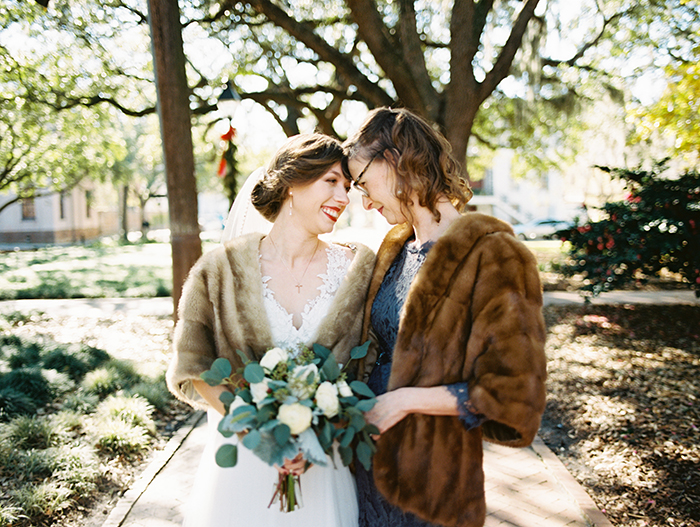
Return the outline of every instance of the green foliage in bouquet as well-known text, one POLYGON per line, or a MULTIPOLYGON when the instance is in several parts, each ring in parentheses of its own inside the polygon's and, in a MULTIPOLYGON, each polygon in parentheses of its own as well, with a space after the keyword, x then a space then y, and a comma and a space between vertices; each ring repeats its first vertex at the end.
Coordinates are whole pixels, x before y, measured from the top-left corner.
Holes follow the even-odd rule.
POLYGON ((562 238, 570 243, 567 262, 561 267, 565 276, 583 275, 584 279, 583 291, 593 296, 635 282, 643 283, 664 269, 677 274, 700 296, 700 174, 691 171, 676 178, 660 177, 666 169, 665 162, 659 162, 649 171, 598 167, 625 181, 630 194, 624 201, 607 203, 602 207, 607 217, 601 221, 588 223, 559 233, 562 238))
MULTIPOLYGON (((338 364, 330 350, 315 343, 311 349, 303 347, 295 357, 280 348, 270 349, 259 362, 251 361, 240 351, 245 367, 234 375, 229 360, 218 358, 200 377, 211 386, 222 384, 231 386, 234 392, 224 392, 221 397, 228 413, 220 420, 219 431, 228 438, 235 433, 245 434, 241 443, 269 465, 283 465, 285 458, 294 459, 300 452, 308 462, 325 466, 329 455, 333 460, 333 445, 336 440, 338 452, 343 464, 347 466, 355 459, 368 469, 376 447, 371 436, 380 433, 376 427, 366 422, 363 413, 370 410, 376 402, 375 395, 365 383, 355 380, 348 382, 345 371, 338 364)), ((216 455, 216 462, 223 467, 231 467, 237 464, 237 445, 226 444, 220 447, 216 455)), ((357 360, 366 356, 369 343, 351 349, 351 360, 357 360)))

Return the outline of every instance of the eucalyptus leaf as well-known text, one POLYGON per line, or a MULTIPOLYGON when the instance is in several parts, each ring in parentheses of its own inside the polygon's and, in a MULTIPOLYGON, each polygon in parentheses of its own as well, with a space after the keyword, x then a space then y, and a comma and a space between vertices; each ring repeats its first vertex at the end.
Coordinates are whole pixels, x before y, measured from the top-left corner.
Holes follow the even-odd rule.
POLYGON ((313 350, 316 356, 320 358, 324 361, 330 356, 332 352, 330 350, 323 346, 319 344, 314 343, 313 346, 313 350))
POLYGON ((363 345, 359 346, 353 348, 350 353, 351 359, 359 359, 363 358, 367 355, 370 342, 368 339, 363 345))
POLYGON ((356 448, 356 454, 358 459, 363 466, 366 470, 370 470, 372 454, 373 454, 372 450, 365 442, 359 442, 356 448))
POLYGON ((278 425, 273 429, 273 434, 276 441, 278 445, 282 445, 286 443, 289 439, 291 435, 290 428, 285 424, 282 423, 278 425))
POLYGON ((327 466, 327 457, 314 431, 310 427, 298 435, 297 442, 299 449, 304 455, 305 459, 317 465, 323 466, 327 466))
POLYGON ((355 396, 350 396, 352 397, 339 397, 339 399, 340 403, 344 406, 354 406, 358 403, 359 399, 359 398, 355 396))
POLYGON ((293 459, 298 452, 298 448, 292 442, 287 442, 282 445, 279 444, 273 434, 267 433, 261 433, 261 438, 260 442, 253 451, 256 456, 269 465, 276 464, 280 466, 284 464, 284 458, 293 459))
POLYGON ((272 419, 259 426, 258 430, 262 433, 267 433, 267 432, 271 433, 274 428, 280 423, 277 419, 272 419))
POLYGON ((333 437, 333 431, 334 427, 330 422, 326 420, 320 432, 319 436, 319 440, 324 450, 328 450, 328 448, 332 445, 333 437))
POLYGON ((236 395, 243 399, 246 403, 251 404, 252 404, 252 395, 249 389, 245 388, 236 391, 236 395))
POLYGON ((359 395, 371 398, 375 397, 375 395, 369 387, 364 383, 360 381, 355 380, 350 383, 350 386, 353 391, 359 395))
POLYGON ((353 452, 350 447, 346 447, 338 446, 338 452, 341 458, 342 462, 344 466, 348 466, 352 462, 353 456, 353 452))
POLYGON ((342 438, 340 442, 340 446, 344 447, 348 447, 354 438, 355 436, 355 429, 351 426, 346 429, 343 434, 342 438))
POLYGON ((265 377, 265 373, 262 367, 258 363, 252 362, 247 364, 244 370, 244 377, 247 382, 251 384, 262 382, 265 377))
POLYGON ((379 435, 379 430, 376 426, 376 425, 371 424, 367 424, 362 431, 367 433, 368 434, 375 435, 379 435))
POLYGON ((220 446, 215 455, 215 460, 218 466, 226 468, 234 467, 237 463, 237 449, 236 445, 226 444, 220 446))
POLYGON ((244 365, 251 361, 250 360, 248 356, 243 352, 240 350, 236 349, 235 351, 241 359, 241 360, 244 365))
POLYGON ((341 373, 334 355, 333 357, 332 353, 325 361, 321 369, 322 376, 327 380, 331 382, 335 382, 337 380, 341 373))
POLYGON ((258 410, 256 417, 257 424, 262 424, 266 423, 271 420, 276 413, 276 408, 272 405, 268 404, 268 405, 261 406, 258 410))
POLYGON ((232 367, 230 361, 227 359, 220 357, 213 362, 212 367, 215 371, 220 372, 223 377, 229 377, 232 372, 232 367))
POLYGON ((358 414, 352 414, 350 420, 350 426, 356 429, 357 430, 361 430, 365 427, 366 423, 364 416, 360 413, 358 414))
POLYGON ((219 397, 219 399, 228 409, 228 407, 235 399, 235 395, 232 393, 226 390, 221 393, 219 397))
POLYGON ((261 433, 257 430, 253 429, 247 434, 245 436, 242 441, 243 445, 248 449, 253 450, 260 444, 261 440, 261 433))
POLYGON ((354 407, 363 412, 367 412, 372 409, 375 405, 377 401, 375 398, 371 398, 373 399, 365 399, 358 402, 354 407))

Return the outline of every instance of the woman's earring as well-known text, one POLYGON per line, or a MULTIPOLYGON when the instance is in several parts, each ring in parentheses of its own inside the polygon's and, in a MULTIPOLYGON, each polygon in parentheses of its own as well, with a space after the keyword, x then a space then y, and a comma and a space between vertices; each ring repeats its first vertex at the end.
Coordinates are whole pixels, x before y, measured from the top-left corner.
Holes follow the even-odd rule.
POLYGON ((293 194, 291 190, 290 191, 289 193, 290 197, 290 206, 289 215, 292 216, 293 200, 293 194))

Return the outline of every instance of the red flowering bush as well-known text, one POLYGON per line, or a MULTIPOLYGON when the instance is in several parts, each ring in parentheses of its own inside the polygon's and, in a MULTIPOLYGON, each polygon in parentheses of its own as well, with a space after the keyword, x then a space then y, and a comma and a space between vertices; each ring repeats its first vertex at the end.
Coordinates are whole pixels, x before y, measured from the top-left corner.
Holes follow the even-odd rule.
POLYGON ((559 232, 561 238, 571 243, 567 260, 561 269, 565 276, 581 275, 585 278, 582 290, 594 296, 604 291, 619 288, 629 283, 645 282, 665 269, 680 276, 684 282, 700 296, 700 174, 694 171, 686 173, 677 178, 661 177, 666 168, 665 162, 660 162, 649 171, 597 167, 625 181, 629 194, 625 201, 606 203, 602 209, 608 217, 601 221, 589 223, 559 232))

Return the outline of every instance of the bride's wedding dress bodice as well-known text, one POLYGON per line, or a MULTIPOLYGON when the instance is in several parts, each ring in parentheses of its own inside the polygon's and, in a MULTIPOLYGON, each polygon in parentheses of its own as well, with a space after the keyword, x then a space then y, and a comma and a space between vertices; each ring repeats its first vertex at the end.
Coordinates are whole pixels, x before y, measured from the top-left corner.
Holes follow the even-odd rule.
POLYGON ((298 329, 294 326, 293 317, 277 300, 273 291, 269 288, 267 283, 272 277, 263 275, 263 298, 274 344, 286 350, 295 350, 301 345, 312 345, 319 328, 330 308, 340 285, 352 260, 346 256, 344 249, 340 245, 331 244, 326 251, 327 257, 326 273, 318 275, 323 281, 322 285, 318 287, 319 294, 308 301, 301 314, 302 322, 298 329))

